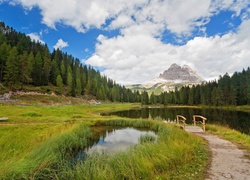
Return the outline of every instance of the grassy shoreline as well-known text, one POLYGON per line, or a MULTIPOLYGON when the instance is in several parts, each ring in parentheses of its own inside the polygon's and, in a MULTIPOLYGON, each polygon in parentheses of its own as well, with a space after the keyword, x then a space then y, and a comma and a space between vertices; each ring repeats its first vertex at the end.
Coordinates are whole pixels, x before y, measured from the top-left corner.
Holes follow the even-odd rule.
POLYGON ((250 155, 250 136, 246 134, 244 134, 236 130, 226 127, 218 125, 211 124, 207 124, 206 126, 207 132, 218 136, 222 138, 230 141, 236 144, 239 148, 247 150, 250 155))
MULTIPOLYGON (((143 177, 146 179, 204 179, 206 172, 206 168, 209 162, 209 155, 208 147, 201 138, 195 137, 173 126, 160 123, 154 124, 149 120, 140 120, 110 116, 101 116, 100 113, 141 107, 141 104, 122 104, 110 103, 98 105, 80 104, 53 104, 45 105, 42 103, 37 105, 25 104, 17 104, 0 104, 0 117, 7 117, 10 119, 6 122, 0 122, 0 149, 1 153, 0 158, 0 179, 18 179, 22 178, 27 179, 45 179, 51 177, 65 179, 69 178, 80 179, 82 174, 91 169, 85 179, 108 179, 107 174, 110 174, 110 178, 124 178, 133 179, 143 177), (146 144, 132 149, 127 153, 118 153, 112 157, 107 156, 101 157, 97 155, 95 158, 87 160, 89 166, 78 165, 72 170, 62 157, 66 157, 64 153, 73 147, 79 146, 84 147, 85 139, 90 137, 88 127, 102 124, 119 126, 121 125, 132 126, 161 127, 163 133, 171 131, 171 135, 165 136, 163 134, 163 139, 168 141, 159 142, 158 145, 146 144), (126 166, 120 166, 125 162, 126 166), (153 172, 147 172, 154 168, 153 172), (85 129, 83 132, 78 129, 85 129), (95 163, 95 167, 90 165, 95 163), (196 172, 197 167, 200 171, 196 172), (115 170, 114 167, 120 167, 115 170), (116 174, 117 170, 120 174, 116 174), (129 169, 123 170, 129 167, 129 169)), ((212 133, 239 144, 250 152, 250 137, 230 129, 208 124, 207 127, 208 133, 212 133)), ((243 110, 248 112, 249 106, 239 108, 237 107, 224 107, 222 108, 233 110, 243 110)), ((194 108, 212 108, 208 107, 200 106, 194 108)), ((182 106, 166 106, 169 107, 184 107, 182 106)))
POLYGON ((49 138, 35 148, 28 154, 19 160, 17 156, 16 162, 11 164, 10 169, 6 169, 5 174, 1 174, 4 179, 46 179, 50 178, 55 179, 137 179, 141 178, 146 179, 158 178, 159 179, 184 179, 203 179, 205 175, 207 163, 208 151, 207 146, 202 139, 196 138, 174 126, 154 121, 136 120, 105 120, 92 125, 127 126, 150 128, 158 133, 159 139, 157 143, 144 143, 141 145, 133 147, 127 152, 118 152, 112 155, 113 156, 96 154, 92 157, 85 160, 83 165, 81 162, 77 163, 73 169, 68 159, 75 149, 82 148, 87 145, 87 139, 91 137, 88 126, 81 123, 76 123, 63 132, 49 138))
POLYGON ((81 174, 85 172, 87 168, 91 168, 91 172, 85 179, 91 178, 97 179, 99 178, 108 179, 107 175, 114 178, 126 177, 130 179, 142 177, 146 178, 158 178, 185 177, 202 179, 205 175, 206 168, 200 168, 206 166, 208 154, 207 146, 202 139, 196 138, 177 128, 177 127, 154 121, 123 118, 119 118, 115 116, 101 116, 99 112, 122 110, 140 106, 137 104, 103 104, 101 105, 82 105, 60 106, 24 106, 0 105, 1 110, 0 115, 9 117, 9 121, 0 123, 0 146, 1 154, 0 159, 1 163, 0 168, 0 179, 35 179, 39 178, 44 179, 51 177, 63 179, 73 178, 74 179, 81 179, 81 174), (129 153, 119 153, 111 157, 98 157, 91 159, 85 162, 98 165, 93 167, 86 167, 80 164, 72 170, 65 161, 66 156, 65 152, 69 152, 76 147, 85 145, 85 140, 89 138, 88 130, 83 131, 79 130, 87 127, 104 124, 118 126, 122 125, 127 126, 139 126, 156 128, 157 133, 162 133, 162 141, 156 145, 146 143, 130 150, 129 153), (124 158, 128 161, 125 167, 114 168, 123 164, 124 158), (194 166, 200 170, 194 174, 190 171, 194 166), (102 172, 104 166, 109 168, 102 172), (126 171, 122 169, 127 167, 131 167, 126 171), (121 172, 117 177, 117 170, 121 172), (152 167, 156 170, 151 171, 152 167), (198 160, 193 162, 194 158, 198 160), (104 160, 101 163, 100 159, 104 160))

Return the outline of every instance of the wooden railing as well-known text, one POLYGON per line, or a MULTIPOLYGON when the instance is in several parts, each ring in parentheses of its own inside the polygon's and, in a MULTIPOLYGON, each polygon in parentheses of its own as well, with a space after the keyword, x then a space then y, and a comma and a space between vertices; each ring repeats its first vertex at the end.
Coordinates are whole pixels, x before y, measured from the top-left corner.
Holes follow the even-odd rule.
POLYGON ((185 120, 186 122, 186 118, 184 116, 178 115, 177 114, 176 121, 177 125, 181 126, 181 128, 182 126, 184 130, 186 125, 186 124, 185 120), (180 122, 182 122, 183 126, 180 125, 180 122))
POLYGON ((208 120, 204 117, 199 115, 193 115, 193 118, 194 126, 196 126, 196 123, 201 123, 202 125, 202 126, 204 133, 206 129, 205 128, 205 121, 208 120), (196 119, 199 118, 199 120, 196 119))

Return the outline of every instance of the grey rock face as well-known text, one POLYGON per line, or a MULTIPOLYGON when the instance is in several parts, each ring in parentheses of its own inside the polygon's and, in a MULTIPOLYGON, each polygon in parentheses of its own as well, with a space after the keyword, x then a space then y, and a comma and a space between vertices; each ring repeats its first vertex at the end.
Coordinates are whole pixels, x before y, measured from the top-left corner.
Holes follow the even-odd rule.
POLYGON ((159 77, 160 78, 171 81, 178 80, 186 82, 200 83, 206 81, 198 75, 197 75, 195 71, 192 70, 189 66, 185 65, 182 67, 174 63, 174 64, 171 65, 169 69, 164 71, 162 75, 161 73, 159 77))

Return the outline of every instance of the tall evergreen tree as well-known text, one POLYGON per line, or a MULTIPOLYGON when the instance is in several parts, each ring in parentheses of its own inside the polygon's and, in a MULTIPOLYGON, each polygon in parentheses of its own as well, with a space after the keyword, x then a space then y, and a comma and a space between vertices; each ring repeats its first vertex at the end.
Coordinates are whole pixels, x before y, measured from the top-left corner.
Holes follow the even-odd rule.
POLYGON ((72 88, 73 84, 73 78, 72 71, 70 66, 68 66, 68 68, 67 73, 68 71, 67 80, 67 85, 69 89, 69 92, 71 92, 73 87, 72 88))
POLYGON ((32 80, 29 73, 28 65, 29 61, 27 52, 25 51, 23 55, 20 56, 20 67, 21 81, 22 85, 25 84, 30 84, 28 83, 32 82, 32 80))
POLYGON ((16 86, 20 84, 20 73, 21 75, 20 68, 20 60, 18 54, 17 48, 15 47, 13 48, 12 48, 9 55, 6 63, 5 80, 6 84, 12 89, 16 87, 16 86))
POLYGON ((247 72, 247 104, 250 105, 250 67, 248 67, 247 72))
POLYGON ((38 52, 35 57, 35 58, 32 74, 33 83, 35 86, 39 86, 43 85, 43 66, 42 57, 40 52, 38 52))
POLYGON ((81 95, 82 93, 81 77, 80 71, 80 67, 77 67, 76 72, 76 93, 77 95, 81 95))
POLYGON ((243 69, 242 73, 241 74, 239 85, 239 90, 238 103, 239 105, 243 105, 247 104, 247 97, 248 83, 247 74, 245 70, 243 69))
POLYGON ((43 73, 44 71, 43 78, 43 83, 44 85, 48 85, 50 76, 51 64, 50 53, 48 48, 46 44, 45 46, 43 56, 44 59, 43 64, 43 73))
POLYGON ((66 63, 62 62, 60 67, 61 71, 61 76, 63 80, 63 82, 66 86, 67 82, 67 73, 66 69, 65 64, 66 63))
POLYGON ((31 51, 28 58, 28 75, 30 79, 31 77, 31 82, 32 80, 32 74, 35 60, 33 52, 31 51))
POLYGON ((58 75, 56 81, 56 83, 59 88, 59 91, 62 95, 63 93, 63 81, 61 75, 58 75))
POLYGON ((193 90, 194 86, 189 90, 188 95, 188 105, 192 106, 193 104, 194 106, 194 95, 193 90))
POLYGON ((214 87, 212 93, 212 99, 213 105, 217 106, 221 106, 223 103, 223 93, 220 87, 214 87))
POLYGON ((154 93, 153 91, 152 94, 150 96, 150 104, 157 104, 157 98, 154 93))
POLYGON ((141 95, 141 104, 144 105, 148 105, 149 103, 149 97, 147 92, 145 91, 143 91, 141 95))
POLYGON ((3 44, 0 44, 0 82, 3 81, 4 77, 4 73, 6 68, 6 62, 9 56, 9 53, 11 49, 11 47, 4 42, 3 44))
POLYGON ((56 79, 59 74, 60 76, 60 72, 57 66, 57 62, 54 60, 52 60, 51 63, 50 78, 49 78, 51 83, 54 85, 56 85, 56 79))

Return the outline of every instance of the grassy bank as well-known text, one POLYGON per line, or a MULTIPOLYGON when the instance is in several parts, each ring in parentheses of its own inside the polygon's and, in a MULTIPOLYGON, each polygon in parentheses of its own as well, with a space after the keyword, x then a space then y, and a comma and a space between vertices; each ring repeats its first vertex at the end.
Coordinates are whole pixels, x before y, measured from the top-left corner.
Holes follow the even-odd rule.
MULTIPOLYGON (((201 108, 205 108, 220 109, 226 110, 237 111, 250 112, 250 105, 238 106, 210 106, 200 105, 202 106, 196 106, 196 107, 201 108)), ((192 106, 188 106, 191 107, 192 109, 192 106)))
POLYGON ((87 158, 84 164, 77 164, 76 170, 74 176, 75 179, 82 179, 83 171, 85 175, 85 179, 203 179, 206 171, 207 163, 208 151, 204 141, 189 134, 181 130, 175 126, 157 122, 155 121, 133 120, 113 120, 104 122, 105 125, 120 126, 146 127, 158 133, 158 141, 156 144, 148 142, 132 148, 127 152, 119 152, 114 155, 108 155, 102 156, 98 154, 91 158, 87 158))
POLYGON ((0 125, 0 149, 1 153, 0 158, 0 177, 1 177, 15 166, 18 161, 25 159, 30 155, 30 152, 34 151, 38 148, 45 142, 52 137, 57 134, 65 131, 71 129, 71 125, 63 124, 58 124, 54 125, 48 124, 35 124, 23 125, 18 124, 14 125, 0 125))
POLYGON ((158 143, 149 142, 133 147, 128 152, 118 152, 112 155, 104 155, 96 154, 91 157, 87 157, 83 164, 82 160, 73 166, 70 160, 78 151, 86 146, 89 138, 91 138, 91 133, 89 128, 83 124, 76 124, 72 126, 66 131, 50 138, 41 145, 36 148, 28 155, 11 165, 13 166, 1 177, 8 179, 96 179, 182 179, 203 179, 206 171, 208 152, 203 140, 196 138, 174 126, 153 121, 135 120, 109 120, 96 123, 96 125, 146 127, 158 133, 158 143))
POLYGON ((249 153, 250 151, 250 136, 242 133, 236 130, 235 130, 225 127, 218 125, 207 124, 206 126, 207 132, 213 134, 217 135, 222 138, 238 144, 241 148, 244 148, 248 150, 249 153))
POLYGON ((139 105, 129 104, 110 104, 94 106, 95 105, 55 106, 24 106, 0 105, 0 116, 5 116, 9 117, 9 121, 0 123, 0 179, 105 179, 158 179, 203 179, 205 174, 208 155, 207 147, 202 140, 187 133, 174 126, 169 125, 154 121, 144 120, 131 120, 129 119, 106 116, 100 116, 99 113, 105 111, 112 111, 125 109, 129 109, 139 105), (122 126, 146 127, 157 132, 159 138, 156 144, 149 141, 138 146, 133 147, 127 152, 119 152, 111 156, 107 155, 102 156, 97 154, 91 158, 87 158, 84 163, 79 162, 72 167, 70 159, 78 150, 84 148, 91 137, 90 126, 101 126, 99 125, 122 126))
MULTIPOLYGON (((50 106, 45 106, 41 105, 37 106, 4 105, 0 105, 0 117, 7 117, 10 119, 6 122, 1 122, 1 124, 8 123, 8 124, 37 123, 58 123, 77 122, 81 121, 85 123, 89 121, 102 120, 107 118, 99 115, 100 112, 109 111, 114 111, 124 109, 129 109, 139 105, 129 104, 107 104, 105 105, 84 105, 50 106)), ((111 117, 106 117, 109 118, 111 117)))

